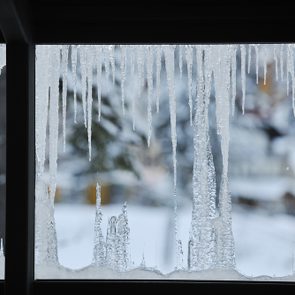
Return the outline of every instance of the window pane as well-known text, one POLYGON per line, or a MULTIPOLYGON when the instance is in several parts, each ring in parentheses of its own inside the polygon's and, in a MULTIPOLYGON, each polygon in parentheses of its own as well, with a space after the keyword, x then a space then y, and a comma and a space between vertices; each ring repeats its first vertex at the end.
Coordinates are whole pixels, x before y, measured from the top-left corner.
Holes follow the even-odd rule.
POLYGON ((278 279, 291 280, 294 266, 295 209, 294 99, 295 98, 294 44, 242 45, 155 45, 37 46, 36 79, 36 278, 53 279, 206 279, 215 280, 231 279, 248 280, 259 276, 260 280, 278 279))
POLYGON ((5 68, 6 62, 6 47, 4 44, 0 44, 0 279, 4 279, 4 250, 5 224, 5 208, 6 186, 6 66, 5 68))

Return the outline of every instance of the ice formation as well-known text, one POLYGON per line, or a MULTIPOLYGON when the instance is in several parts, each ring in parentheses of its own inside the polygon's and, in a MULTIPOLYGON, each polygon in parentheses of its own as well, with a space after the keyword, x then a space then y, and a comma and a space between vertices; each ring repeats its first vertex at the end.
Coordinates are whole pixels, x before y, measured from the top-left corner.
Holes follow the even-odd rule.
MULTIPOLYGON (((241 45, 107 45, 37 46, 36 76, 36 261, 38 265, 58 264, 54 215, 54 202, 57 178, 59 128, 61 124, 64 144, 66 133, 67 82, 70 68, 73 78, 74 104, 74 122, 77 113, 82 112, 88 138, 89 160, 91 160, 91 148, 92 126, 101 120, 102 92, 110 92, 112 85, 109 80, 114 81, 118 79, 121 86, 121 100, 122 112, 132 110, 132 126, 135 131, 135 109, 139 104, 146 105, 148 145, 152 142, 152 123, 154 107, 159 112, 161 88, 162 57, 164 57, 169 105, 173 170, 174 204, 174 225, 177 260, 175 269, 184 269, 182 244, 177 231, 177 200, 176 196, 177 180, 177 94, 175 90, 176 75, 186 78, 189 110, 187 116, 192 125, 194 150, 193 157, 193 179, 192 218, 188 246, 187 268, 192 271, 203 271, 213 269, 231 269, 235 267, 235 254, 231 215, 231 200, 228 184, 228 171, 229 129, 230 112, 234 113, 236 99, 241 97, 241 104, 243 113, 247 111, 245 107, 246 87, 246 80, 251 68, 251 56, 254 48, 256 82, 259 83, 259 64, 263 64, 263 84, 267 83, 267 59, 259 60, 259 52, 263 50, 263 45, 255 44, 241 45), (215 105, 216 129, 220 142, 222 158, 222 171, 220 190, 216 191, 216 176, 209 134, 209 104, 215 105), (132 82, 135 86, 131 100, 126 89, 129 73, 133 77, 132 82), (237 73, 241 74, 242 93, 236 93, 237 73), (97 89, 97 104, 93 102, 93 88, 97 89), (92 118, 94 105, 98 110, 98 118, 92 118), (186 63, 187 77, 182 76, 183 63, 186 63), (58 92, 62 81, 62 94, 58 92), (58 108, 61 103, 62 109, 61 115, 58 108), (175 61, 179 69, 175 71, 175 61), (148 95, 142 95, 146 89, 148 95), (44 165, 48 159, 48 167, 44 165), (76 97, 81 97, 81 103, 76 97), (117 67, 119 71, 116 77, 117 67)), ((97 185, 93 259, 93 267, 106 267, 123 273, 130 268, 129 237, 129 229, 126 203, 120 215, 109 218, 105 240, 101 227, 102 217, 100 186, 97 185)), ((289 44, 273 45, 272 54, 275 64, 276 79, 280 78, 286 82, 286 88, 291 89, 293 112, 295 108, 294 44, 289 44)), ((3 66, 3 47, 0 47, 0 71, 3 66)))

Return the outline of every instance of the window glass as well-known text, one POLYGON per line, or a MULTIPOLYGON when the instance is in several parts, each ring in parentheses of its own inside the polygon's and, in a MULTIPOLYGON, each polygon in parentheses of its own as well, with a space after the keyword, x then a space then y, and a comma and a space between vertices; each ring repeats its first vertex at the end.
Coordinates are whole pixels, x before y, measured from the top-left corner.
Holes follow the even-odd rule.
POLYGON ((46 279, 173 279, 213 280, 234 279, 245 280, 294 279, 295 221, 295 160, 294 105, 295 81, 293 44, 242 44, 234 45, 41 45, 36 47, 36 257, 35 277, 46 279))

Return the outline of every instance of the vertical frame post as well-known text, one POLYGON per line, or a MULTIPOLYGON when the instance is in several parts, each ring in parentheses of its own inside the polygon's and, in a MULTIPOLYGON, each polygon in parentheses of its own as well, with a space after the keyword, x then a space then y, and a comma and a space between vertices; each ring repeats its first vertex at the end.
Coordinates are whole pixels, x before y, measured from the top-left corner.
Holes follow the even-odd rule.
POLYGON ((34 277, 34 171, 35 167, 34 154, 35 147, 34 142, 34 116, 35 60, 35 49, 34 45, 19 41, 7 42, 7 156, 7 176, 6 229, 5 291, 7 295, 14 294, 30 294, 34 277))

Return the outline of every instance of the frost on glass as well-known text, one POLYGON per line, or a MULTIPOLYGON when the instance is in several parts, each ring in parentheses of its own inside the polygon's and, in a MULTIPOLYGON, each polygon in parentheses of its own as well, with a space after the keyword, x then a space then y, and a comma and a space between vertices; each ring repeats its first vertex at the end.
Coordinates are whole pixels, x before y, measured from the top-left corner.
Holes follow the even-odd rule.
POLYGON ((6 64, 6 47, 4 44, 0 44, 0 280, 4 278, 4 268, 5 262, 4 251, 5 217, 5 188, 6 180, 5 175, 6 169, 5 165, 6 145, 6 140, 5 136, 6 130, 6 116, 5 112, 6 112, 5 82, 6 82, 5 78, 5 74, 3 74, 3 69, 6 64))
MULTIPOLYGON (((294 44, 264 46, 258 44, 240 45, 71 45, 37 46, 36 53, 36 248, 36 278, 61 278, 122 279, 126 278, 217 279, 251 279, 240 274, 236 268, 236 252, 232 224, 232 202, 229 184, 230 121, 235 115, 237 95, 241 96, 241 108, 244 115, 247 103, 247 76, 251 71, 255 72, 255 83, 259 78, 259 64, 263 69, 263 85, 267 85, 269 57, 274 60, 276 78, 286 82, 286 91, 291 93, 291 107, 295 108, 294 48, 294 44), (147 148, 151 147, 155 135, 153 129, 155 116, 160 116, 164 105, 169 109, 170 146, 172 173, 171 214, 173 238, 171 244, 174 267, 165 273, 160 272, 155 265, 147 265, 143 248, 141 263, 134 264, 130 247, 132 230, 128 201, 121 202, 121 211, 114 215, 105 215, 102 204, 100 179, 96 179, 95 196, 96 206, 92 213, 94 217, 92 263, 80 270, 67 269, 59 261, 55 215, 55 198, 57 191, 58 162, 60 154, 67 150, 67 130, 79 120, 83 122, 86 136, 89 162, 93 161, 93 145, 94 133, 98 124, 104 124, 102 114, 107 111, 102 103, 106 91, 111 91, 118 83, 119 101, 113 102, 119 107, 123 120, 130 122, 128 126, 131 132, 142 129, 145 134, 147 148), (183 107, 183 100, 180 100, 177 84, 180 79, 186 79, 186 108, 192 138, 191 207, 190 225, 186 233, 188 240, 184 240, 179 228, 179 200, 178 141, 185 131, 178 127, 177 109, 183 107), (211 136, 217 138, 220 149, 220 165, 217 167, 211 136), (67 114, 69 99, 73 100, 73 115, 69 120, 67 114), (162 101, 162 88, 167 90, 168 100, 162 101), (138 108, 145 109, 140 115, 145 118, 145 125, 137 113, 138 108), (102 227, 103 220, 107 220, 106 228, 102 227), (237 85, 241 85, 241 94, 237 90, 237 85), (73 94, 70 98, 68 94, 70 88, 73 94)), ((0 250, 0 262, 3 254, 0 250)))

